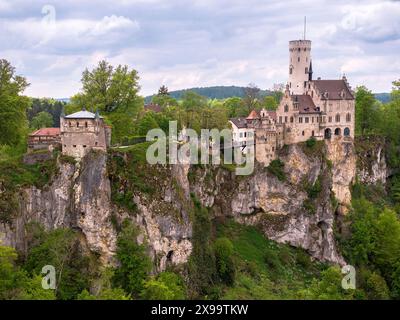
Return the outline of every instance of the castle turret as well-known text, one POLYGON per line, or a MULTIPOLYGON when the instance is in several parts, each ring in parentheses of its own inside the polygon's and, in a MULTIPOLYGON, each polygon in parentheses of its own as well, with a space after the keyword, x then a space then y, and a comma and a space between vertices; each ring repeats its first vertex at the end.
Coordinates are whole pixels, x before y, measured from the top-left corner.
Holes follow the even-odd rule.
POLYGON ((304 94, 306 89, 307 81, 312 80, 311 50, 311 40, 295 40, 289 42, 290 61, 289 62, 289 80, 288 82, 291 95, 292 94, 304 94))

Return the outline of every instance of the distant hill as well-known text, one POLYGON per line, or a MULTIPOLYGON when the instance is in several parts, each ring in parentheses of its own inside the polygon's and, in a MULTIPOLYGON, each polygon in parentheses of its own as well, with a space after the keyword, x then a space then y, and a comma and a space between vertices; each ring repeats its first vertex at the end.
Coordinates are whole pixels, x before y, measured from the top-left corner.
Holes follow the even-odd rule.
MULTIPOLYGON (((174 91, 168 92, 172 97, 176 99, 180 99, 185 92, 189 91, 193 91, 197 93, 210 99, 224 99, 232 97, 244 97, 245 93, 245 87, 235 86, 214 86, 212 87, 206 87, 192 88, 174 91)), ((272 94, 272 92, 267 90, 261 90, 261 95, 263 96, 272 94)), ((149 103, 154 95, 145 97, 145 103, 149 103)))
POLYGON ((375 93, 375 98, 379 101, 383 103, 386 103, 390 101, 391 100, 391 96, 390 93, 375 93))
MULTIPOLYGON (((179 100, 185 92, 189 91, 193 91, 197 93, 210 99, 224 99, 232 97, 244 97, 245 93, 245 87, 235 86, 214 86, 212 87, 204 87, 192 88, 174 91, 171 91, 170 94, 172 97, 179 100)), ((389 102, 391 98, 389 93, 375 93, 375 98, 381 102, 385 103, 389 102)), ((261 96, 271 95, 273 93, 268 90, 261 90, 261 96)), ((57 101, 68 103, 70 102, 70 98, 58 98, 57 101)), ((145 103, 149 103, 154 95, 145 97, 145 103)))

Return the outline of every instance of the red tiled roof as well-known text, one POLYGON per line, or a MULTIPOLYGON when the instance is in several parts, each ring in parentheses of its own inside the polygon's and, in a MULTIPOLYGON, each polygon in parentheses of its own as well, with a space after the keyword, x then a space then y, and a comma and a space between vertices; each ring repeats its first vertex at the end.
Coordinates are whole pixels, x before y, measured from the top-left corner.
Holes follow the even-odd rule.
POLYGON ((42 128, 38 130, 37 130, 29 135, 31 136, 56 136, 60 135, 60 128, 42 128))
POLYGON ((156 104, 146 104, 144 107, 145 111, 152 111, 156 113, 162 112, 162 110, 161 106, 160 106, 156 104))
POLYGON ((256 110, 252 110, 249 115, 246 119, 247 120, 251 120, 260 118, 259 117, 259 115, 257 111, 256 110))
POLYGON ((344 98, 346 100, 352 100, 354 99, 353 95, 346 84, 347 83, 343 80, 315 80, 311 81, 313 82, 315 86, 321 94, 322 95, 322 99, 327 100, 342 100, 341 93, 343 91, 345 95, 344 98), (328 94, 328 98, 324 97, 325 92, 329 93, 328 94))
POLYGON ((276 121, 277 117, 276 111, 267 111, 268 114, 270 118, 271 118, 276 121))

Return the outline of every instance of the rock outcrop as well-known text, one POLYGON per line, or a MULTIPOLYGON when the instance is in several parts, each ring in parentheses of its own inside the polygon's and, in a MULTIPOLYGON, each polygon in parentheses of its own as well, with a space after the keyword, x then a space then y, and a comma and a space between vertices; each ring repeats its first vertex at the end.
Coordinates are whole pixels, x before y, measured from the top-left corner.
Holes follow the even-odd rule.
POLYGON ((59 173, 46 188, 40 189, 30 187, 20 191, 20 211, 11 225, 4 224, 0 226, 0 236, 4 244, 14 246, 23 252, 26 248, 25 225, 36 220, 48 229, 67 227, 80 231, 88 247, 99 255, 103 263, 112 263, 117 241, 117 225, 125 219, 133 221, 141 231, 138 241, 147 243, 150 255, 154 262, 154 273, 164 270, 170 265, 179 265, 187 262, 192 251, 192 230, 193 206, 191 194, 207 207, 214 218, 221 216, 230 217, 240 223, 257 226, 270 239, 306 249, 313 257, 319 260, 338 264, 345 264, 336 247, 333 231, 336 217, 347 213, 351 200, 350 186, 355 180, 356 171, 362 182, 384 181, 387 174, 382 149, 373 150, 375 162, 370 169, 356 169, 357 155, 352 142, 334 139, 328 143, 320 142, 311 148, 301 144, 287 146, 281 150, 280 159, 284 164, 284 179, 280 180, 266 168, 256 164, 255 172, 249 176, 236 176, 232 168, 221 166, 160 165, 151 167, 144 162, 137 170, 141 180, 130 184, 128 175, 133 172, 121 172, 130 164, 126 153, 115 153, 107 160, 107 154, 100 152, 92 152, 79 163, 59 162, 59 173), (128 196, 135 210, 130 210, 112 201, 114 192, 128 196), (152 191, 140 187, 140 183, 150 186, 152 191), (110 162, 120 162, 110 169, 110 162))

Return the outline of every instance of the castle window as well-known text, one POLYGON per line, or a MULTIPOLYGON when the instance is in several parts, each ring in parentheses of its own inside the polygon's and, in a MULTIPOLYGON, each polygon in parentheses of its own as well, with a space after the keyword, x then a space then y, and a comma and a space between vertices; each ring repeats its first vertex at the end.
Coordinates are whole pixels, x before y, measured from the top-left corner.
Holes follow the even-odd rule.
POLYGON ((78 146, 74 145, 72 146, 75 148, 78 146))
POLYGON ((69 127, 72 127, 72 123, 70 121, 69 123, 69 127))
POLYGON ((332 122, 332 117, 330 115, 328 118, 328 122, 332 122))
POLYGON ((285 117, 285 123, 289 122, 288 121, 288 117, 286 115, 285 117))
POLYGON ((340 116, 338 113, 335 117, 335 121, 337 122, 340 122, 340 116))
POLYGON ((305 67, 305 74, 308 74, 309 73, 308 68, 309 67, 305 67))
POLYGON ((298 62, 300 62, 300 57, 298 57, 298 62))
POLYGON ((303 132, 302 130, 302 136, 306 135, 305 134, 304 130, 303 132))
POLYGON ((312 131, 312 137, 314 137, 314 131, 312 131))
POLYGON ((293 123, 294 122, 294 118, 292 117, 290 117, 290 122, 293 123))
POLYGON ((349 122, 351 121, 351 115, 349 112, 346 116, 346 121, 349 122))
POLYGON ((85 122, 85 126, 87 129, 88 125, 88 122, 85 122))
POLYGON ((305 117, 305 123, 309 123, 309 118, 307 117, 305 117))
POLYGON ((79 127, 79 122, 77 122, 77 127, 79 127))
POLYGON ((312 117, 312 123, 314 123, 314 117, 312 117))
POLYGON ((304 88, 306 88, 307 84, 307 83, 308 82, 304 81, 304 88))
POLYGON ((284 106, 284 112, 288 112, 289 110, 289 108, 287 104, 284 106))
POLYGON ((282 116, 280 116, 279 119, 279 123, 282 123, 282 116))
POLYGON ((291 67, 289 70, 289 74, 292 74, 293 70, 291 67))
POLYGON ((299 123, 302 123, 303 122, 303 118, 301 117, 299 117, 299 123))
POLYGON ((345 128, 344 131, 344 136, 350 136, 350 129, 349 128, 345 128))
POLYGON ((84 145, 83 144, 83 148, 86 148, 88 146, 84 145))

